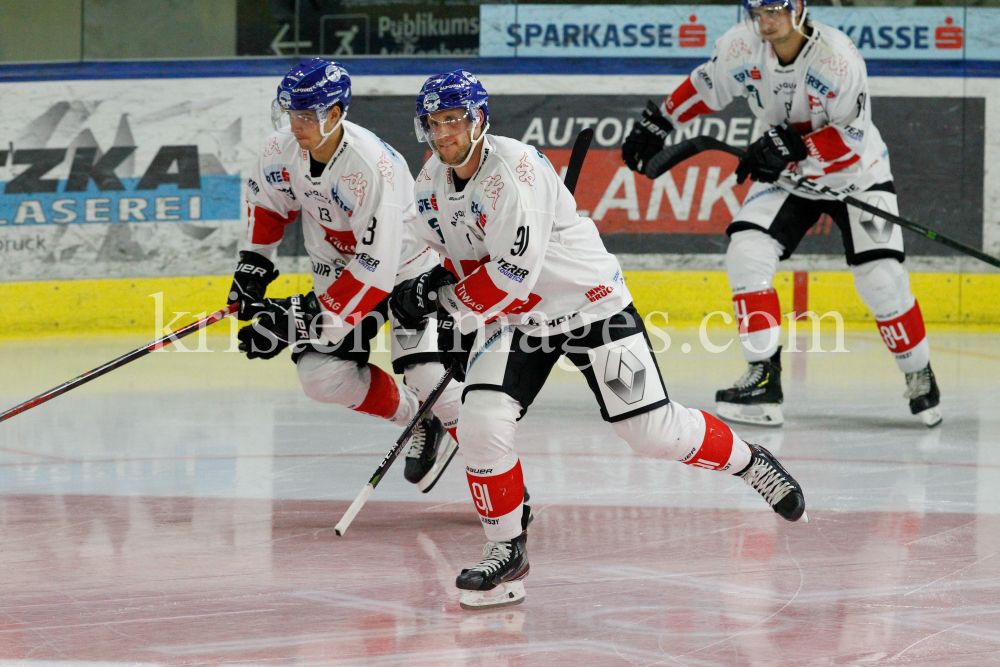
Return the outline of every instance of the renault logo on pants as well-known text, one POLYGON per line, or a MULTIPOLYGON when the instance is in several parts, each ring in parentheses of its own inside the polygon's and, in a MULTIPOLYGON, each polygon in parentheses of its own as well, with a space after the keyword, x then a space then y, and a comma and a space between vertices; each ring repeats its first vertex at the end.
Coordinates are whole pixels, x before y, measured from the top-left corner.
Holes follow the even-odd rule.
POLYGON ((644 392, 646 369, 637 357, 625 347, 610 349, 604 379, 607 386, 626 404, 632 404, 642 400, 644 392))

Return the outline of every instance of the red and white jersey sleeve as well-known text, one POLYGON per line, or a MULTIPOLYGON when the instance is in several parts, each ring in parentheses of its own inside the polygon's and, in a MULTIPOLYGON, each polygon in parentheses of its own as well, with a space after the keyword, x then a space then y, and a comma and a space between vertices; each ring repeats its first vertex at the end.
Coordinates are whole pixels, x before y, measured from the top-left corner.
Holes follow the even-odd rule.
POLYGON ((295 221, 299 214, 300 206, 293 189, 292 178, 292 161, 298 154, 298 147, 291 136, 274 133, 268 139, 264 149, 254 165, 246 185, 248 216, 248 238, 251 243, 251 249, 273 260, 277 247, 284 235, 285 227, 295 221))
POLYGON ((770 45, 763 41, 744 23, 735 26, 717 41, 712 59, 697 68, 661 105, 661 111, 671 119, 681 137, 698 135, 702 116, 723 109, 738 97, 747 98, 750 111, 758 118, 753 138, 773 126, 788 123, 802 136, 810 155, 797 165, 799 172, 835 189, 866 189, 874 184, 892 180, 887 148, 872 121, 866 66, 854 43, 841 31, 817 22, 811 22, 811 35, 793 64, 781 65, 770 45))
POLYGON ((451 180, 452 172, 432 157, 415 182, 415 194, 422 225, 417 224, 424 239, 445 255, 445 265, 461 280, 441 290, 439 300, 444 308, 455 314, 462 332, 473 331, 480 322, 505 317, 508 323, 522 325, 532 334, 544 335, 568 330, 617 313, 631 301, 616 258, 606 251, 592 220, 577 215, 575 201, 547 159, 533 147, 509 138, 486 136, 480 168, 459 194, 451 180))

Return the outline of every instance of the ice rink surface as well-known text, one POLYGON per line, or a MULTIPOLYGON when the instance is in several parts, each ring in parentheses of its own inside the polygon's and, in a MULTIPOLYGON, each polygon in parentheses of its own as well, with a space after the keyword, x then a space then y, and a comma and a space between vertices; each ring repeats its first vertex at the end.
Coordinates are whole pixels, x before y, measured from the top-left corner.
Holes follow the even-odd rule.
MULTIPOLYGON (((385 421, 310 402, 303 396, 288 358, 252 363, 227 350, 228 338, 208 337, 211 353, 159 352, 0 425, 0 667, 157 665, 598 666, 1000 665, 1000 334, 930 332, 932 363, 941 386, 944 425, 929 431, 908 414, 902 377, 874 330, 846 334, 847 353, 784 354, 785 428, 736 427, 743 438, 769 447, 804 487, 811 523, 790 524, 777 517, 755 492, 734 476, 636 457, 602 420, 580 373, 557 370, 521 425, 517 442, 536 518, 527 541, 532 566, 524 604, 499 611, 461 611, 453 579, 461 568, 478 562, 485 539, 470 499, 459 455, 433 492, 423 496, 403 480, 400 461, 342 539, 332 529, 400 432, 385 421)), ((0 409, 5 409, 148 341, 129 338, 0 342, 0 409)), ((737 344, 719 356, 703 351, 696 331, 674 330, 671 348, 657 357, 672 400, 711 410, 715 390, 735 381, 744 368, 737 344)), ((710 332, 717 345, 732 333, 710 332)))

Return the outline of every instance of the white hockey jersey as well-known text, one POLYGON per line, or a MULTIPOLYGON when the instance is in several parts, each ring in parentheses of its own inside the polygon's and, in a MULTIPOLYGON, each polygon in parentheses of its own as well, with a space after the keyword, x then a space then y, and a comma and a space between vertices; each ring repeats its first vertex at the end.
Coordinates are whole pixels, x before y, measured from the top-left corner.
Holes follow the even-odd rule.
MULTIPOLYGON (((780 64, 771 45, 762 41, 744 21, 730 29, 716 43, 712 59, 694 70, 688 79, 664 101, 661 110, 681 130, 698 116, 723 109, 737 97, 746 97, 750 108, 764 129, 789 122, 803 138, 810 156, 797 164, 798 172, 838 191, 864 190, 875 184, 892 180, 888 152, 879 132, 872 122, 866 67, 863 58, 849 37, 835 28, 811 21, 812 33, 794 62, 786 66, 780 64)), ((798 191, 803 198, 823 198, 798 191)))
POLYGON ((439 301, 450 312, 457 315, 463 334, 476 330, 476 318, 463 315, 480 314, 488 321, 503 313, 510 324, 522 325, 530 335, 561 333, 619 312, 632 301, 616 258, 606 250, 593 220, 577 215, 575 200, 546 157, 535 148, 512 138, 485 136, 480 166, 461 192, 456 192, 451 169, 432 156, 415 180, 415 194, 422 223, 417 225, 421 237, 445 257, 445 264, 461 281, 440 291, 439 301))
POLYGON ((273 260, 286 226, 300 217, 306 250, 312 262, 314 290, 324 308, 341 317, 342 326, 325 326, 323 337, 333 343, 343 339, 356 323, 390 293, 396 283, 431 269, 441 258, 417 237, 413 230, 416 214, 413 197, 413 179, 402 156, 370 131, 345 120, 343 139, 320 177, 310 176, 310 154, 299 147, 293 135, 279 132, 271 135, 248 181, 249 237, 253 250, 273 260))

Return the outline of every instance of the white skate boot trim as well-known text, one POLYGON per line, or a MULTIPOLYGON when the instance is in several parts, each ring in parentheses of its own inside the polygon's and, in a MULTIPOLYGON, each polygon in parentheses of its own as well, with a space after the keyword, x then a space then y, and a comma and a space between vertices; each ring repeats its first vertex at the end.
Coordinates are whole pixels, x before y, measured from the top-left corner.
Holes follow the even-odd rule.
POLYGON ((458 443, 446 432, 440 443, 435 462, 431 468, 417 484, 419 490, 423 493, 429 492, 434 486, 458 450, 458 443))
POLYGON ((717 402, 716 407, 717 416, 724 420, 747 424, 769 426, 781 426, 784 422, 780 404, 759 404, 749 405, 721 402, 717 402))
POLYGON ((514 605, 522 603, 526 596, 522 580, 501 583, 490 591, 464 591, 460 597, 460 607, 467 610, 488 609, 514 605))
POLYGON ((935 427, 942 423, 943 417, 938 406, 919 412, 917 416, 919 416, 924 424, 929 428, 935 427))

